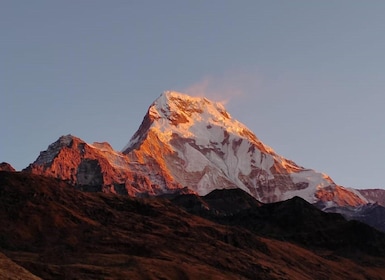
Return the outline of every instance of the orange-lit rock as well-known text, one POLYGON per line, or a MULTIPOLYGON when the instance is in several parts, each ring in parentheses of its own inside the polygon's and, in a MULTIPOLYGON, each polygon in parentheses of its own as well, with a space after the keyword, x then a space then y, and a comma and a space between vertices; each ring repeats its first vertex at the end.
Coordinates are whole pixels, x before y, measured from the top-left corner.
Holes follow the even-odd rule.
POLYGON ((335 186, 331 187, 321 188, 315 193, 315 195, 320 201, 325 202, 334 202, 336 205, 341 206, 353 206, 353 207, 365 204, 367 203, 367 201, 363 196, 358 193, 340 186, 335 186))
POLYGON ((108 143, 100 143, 88 144, 78 138, 69 135, 61 137, 58 141, 50 145, 27 170, 34 173, 63 179, 85 190, 94 191, 114 192, 134 196, 163 194, 187 189, 202 196, 216 189, 224 189, 239 188, 247 192, 262 202, 276 202, 299 196, 311 203, 315 203, 319 200, 333 202, 337 205, 349 205, 353 206, 367 203, 366 199, 355 191, 337 186, 329 176, 300 166, 294 162, 275 153, 273 149, 263 143, 246 126, 232 118, 221 103, 212 102, 204 98, 188 96, 177 92, 165 92, 150 106, 138 130, 121 152, 115 152, 108 143))
MULTIPOLYGON (((110 192, 135 196, 146 194, 155 195, 163 193, 163 187, 168 175, 163 173, 158 167, 158 174, 149 175, 154 168, 150 165, 143 164, 140 160, 131 162, 128 157, 118 152, 114 151, 108 143, 100 143, 88 144, 79 138, 69 135, 61 137, 54 143, 49 146, 47 150, 41 153, 37 160, 25 170, 31 173, 53 177, 66 181, 82 190, 110 192)), ((179 187, 175 184, 174 188, 179 187)))
POLYGON ((15 171, 15 170, 9 163, 3 162, 1 163, 0 164, 0 171, 16 172, 15 171))

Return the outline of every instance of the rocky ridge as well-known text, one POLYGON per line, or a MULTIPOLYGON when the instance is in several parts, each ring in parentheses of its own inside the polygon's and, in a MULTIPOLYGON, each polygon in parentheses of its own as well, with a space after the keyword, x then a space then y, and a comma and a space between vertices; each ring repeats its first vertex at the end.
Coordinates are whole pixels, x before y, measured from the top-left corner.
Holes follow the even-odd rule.
POLYGON ((14 171, 16 171, 9 163, 3 162, 1 163, 0 164, 0 171, 16 172, 14 171))

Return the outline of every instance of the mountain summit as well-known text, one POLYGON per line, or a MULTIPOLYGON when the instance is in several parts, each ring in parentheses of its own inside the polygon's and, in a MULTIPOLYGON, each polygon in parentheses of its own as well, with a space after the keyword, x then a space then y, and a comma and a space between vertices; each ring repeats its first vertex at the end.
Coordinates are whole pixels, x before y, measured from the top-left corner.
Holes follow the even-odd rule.
POLYGON ((86 189, 91 185, 101 186, 100 190, 127 194, 135 196, 146 195, 157 195, 167 193, 191 191, 203 196, 215 189, 223 189, 240 188, 262 202, 275 202, 299 196, 311 203, 321 202, 328 206, 355 206, 366 204, 367 200, 357 191, 336 185, 327 175, 299 166, 292 161, 276 154, 273 149, 264 144, 244 125, 232 118, 221 103, 213 102, 205 98, 189 96, 178 92, 166 91, 151 104, 138 130, 121 152, 116 152, 106 143, 87 144, 80 139, 68 136, 50 145, 28 169, 33 173, 48 175, 67 180, 73 184, 86 189), (90 175, 95 181, 90 180, 90 175))
POLYGON ((249 193, 262 202, 271 202, 284 200, 298 195, 313 203, 319 199, 329 200, 326 196, 333 197, 337 205, 358 205, 366 202, 362 196, 338 186, 326 175, 298 166, 292 161, 284 158, 276 154, 273 149, 264 144, 243 124, 232 118, 221 103, 212 102, 205 98, 193 97, 176 92, 169 91, 162 94, 150 107, 140 127, 133 137, 123 150, 132 160, 141 159, 145 162, 157 162, 159 166, 165 167, 171 178, 201 195, 206 194, 217 188, 240 188, 249 193))

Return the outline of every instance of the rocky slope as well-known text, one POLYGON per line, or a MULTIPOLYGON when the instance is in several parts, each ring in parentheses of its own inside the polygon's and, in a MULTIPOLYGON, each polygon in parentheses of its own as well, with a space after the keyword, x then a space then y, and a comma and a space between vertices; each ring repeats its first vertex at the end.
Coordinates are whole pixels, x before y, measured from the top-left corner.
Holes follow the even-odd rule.
POLYGON ((40 280, 42 279, 34 275, 28 271, 5 256, 4 254, 0 253, 0 279, 13 280, 40 280))
POLYGON ((371 203, 377 203, 382 206, 385 207, 385 190, 383 189, 362 189, 358 190, 362 196, 363 196, 371 203))
MULTIPOLYGON (((68 184, 56 179, 19 172, 0 172, 0 250, 8 259, 43 279, 331 279, 381 279, 385 273, 385 235, 362 225, 354 227, 334 225, 351 225, 340 217, 323 213, 298 198, 284 203, 268 205, 256 214, 260 204, 242 191, 214 192, 204 198, 210 209, 216 209, 223 214, 236 210, 223 206, 230 200, 242 210, 234 214, 245 218, 223 220, 224 215, 214 215, 223 225, 188 213, 165 198, 136 198, 100 193, 87 193, 78 191, 68 184), (302 240, 301 236, 311 232, 320 234, 308 235, 305 245, 282 241, 287 238, 302 240), (337 239, 325 236, 331 232, 321 230, 325 225, 336 232, 337 239), (297 212, 291 217, 294 222, 288 222, 286 216, 297 212), (263 230, 258 221, 263 221, 263 230)), ((25 271, 26 279, 37 279, 25 271)))
POLYGON ((371 203, 357 207, 352 207, 348 206, 342 207, 331 207, 323 210, 330 213, 338 213, 342 215, 349 220, 355 220, 363 222, 381 231, 385 232, 385 207, 382 206, 376 203, 371 203))
POLYGON ((4 171, 15 172, 15 170, 9 163, 3 162, 1 163, 0 164, 0 171, 4 171))
POLYGON ((165 92, 151 105, 138 130, 121 153, 115 151, 106 143, 88 144, 74 136, 65 136, 49 146, 47 151, 41 153, 37 160, 26 169, 31 173, 52 176, 66 180, 82 189, 127 194, 133 196, 156 195, 180 191, 185 192, 191 191, 203 196, 215 189, 240 188, 264 203, 280 201, 298 196, 311 203, 322 201, 326 207, 337 206, 359 206, 369 202, 360 192, 337 185, 327 175, 299 166, 292 161, 279 156, 269 147, 264 144, 245 126, 232 118, 222 105, 199 97, 192 97, 176 92, 165 92))
MULTIPOLYGON (((89 144, 82 140, 72 135, 67 135, 61 137, 55 142, 49 146, 47 150, 42 152, 34 163, 28 166, 24 171, 36 174, 57 178, 65 181, 84 191, 99 191, 130 195, 130 196, 151 195, 156 195, 164 193, 163 189, 166 184, 166 179, 163 174, 158 172, 155 166, 149 166, 132 161, 125 155, 119 152, 114 151, 108 143, 97 143, 89 144)), ((168 183, 168 191, 183 189, 177 184, 168 183)))
POLYGON ((301 198, 295 197, 288 200, 274 203, 262 204, 239 189, 237 190, 216 190, 203 197, 191 195, 181 195, 174 197, 171 201, 189 212, 223 224, 246 228, 260 235, 277 238, 282 240, 294 242, 303 246, 314 248, 327 248, 346 256, 356 257, 357 251, 380 256, 385 255, 385 249, 378 242, 385 235, 364 224, 353 221, 348 221, 338 214, 332 213, 326 213, 318 209, 301 198))

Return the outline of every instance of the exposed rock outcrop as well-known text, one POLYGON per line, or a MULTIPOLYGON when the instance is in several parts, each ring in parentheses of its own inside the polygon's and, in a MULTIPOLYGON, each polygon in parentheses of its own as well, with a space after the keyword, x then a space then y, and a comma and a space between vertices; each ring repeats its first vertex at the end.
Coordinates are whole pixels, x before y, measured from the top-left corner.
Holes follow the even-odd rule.
POLYGON ((0 164, 0 171, 16 172, 14 171, 16 171, 9 163, 3 162, 1 163, 0 164))
POLYGON ((385 190, 383 189, 359 189, 358 192, 363 196, 370 202, 373 203, 377 203, 382 206, 385 207, 385 190))

